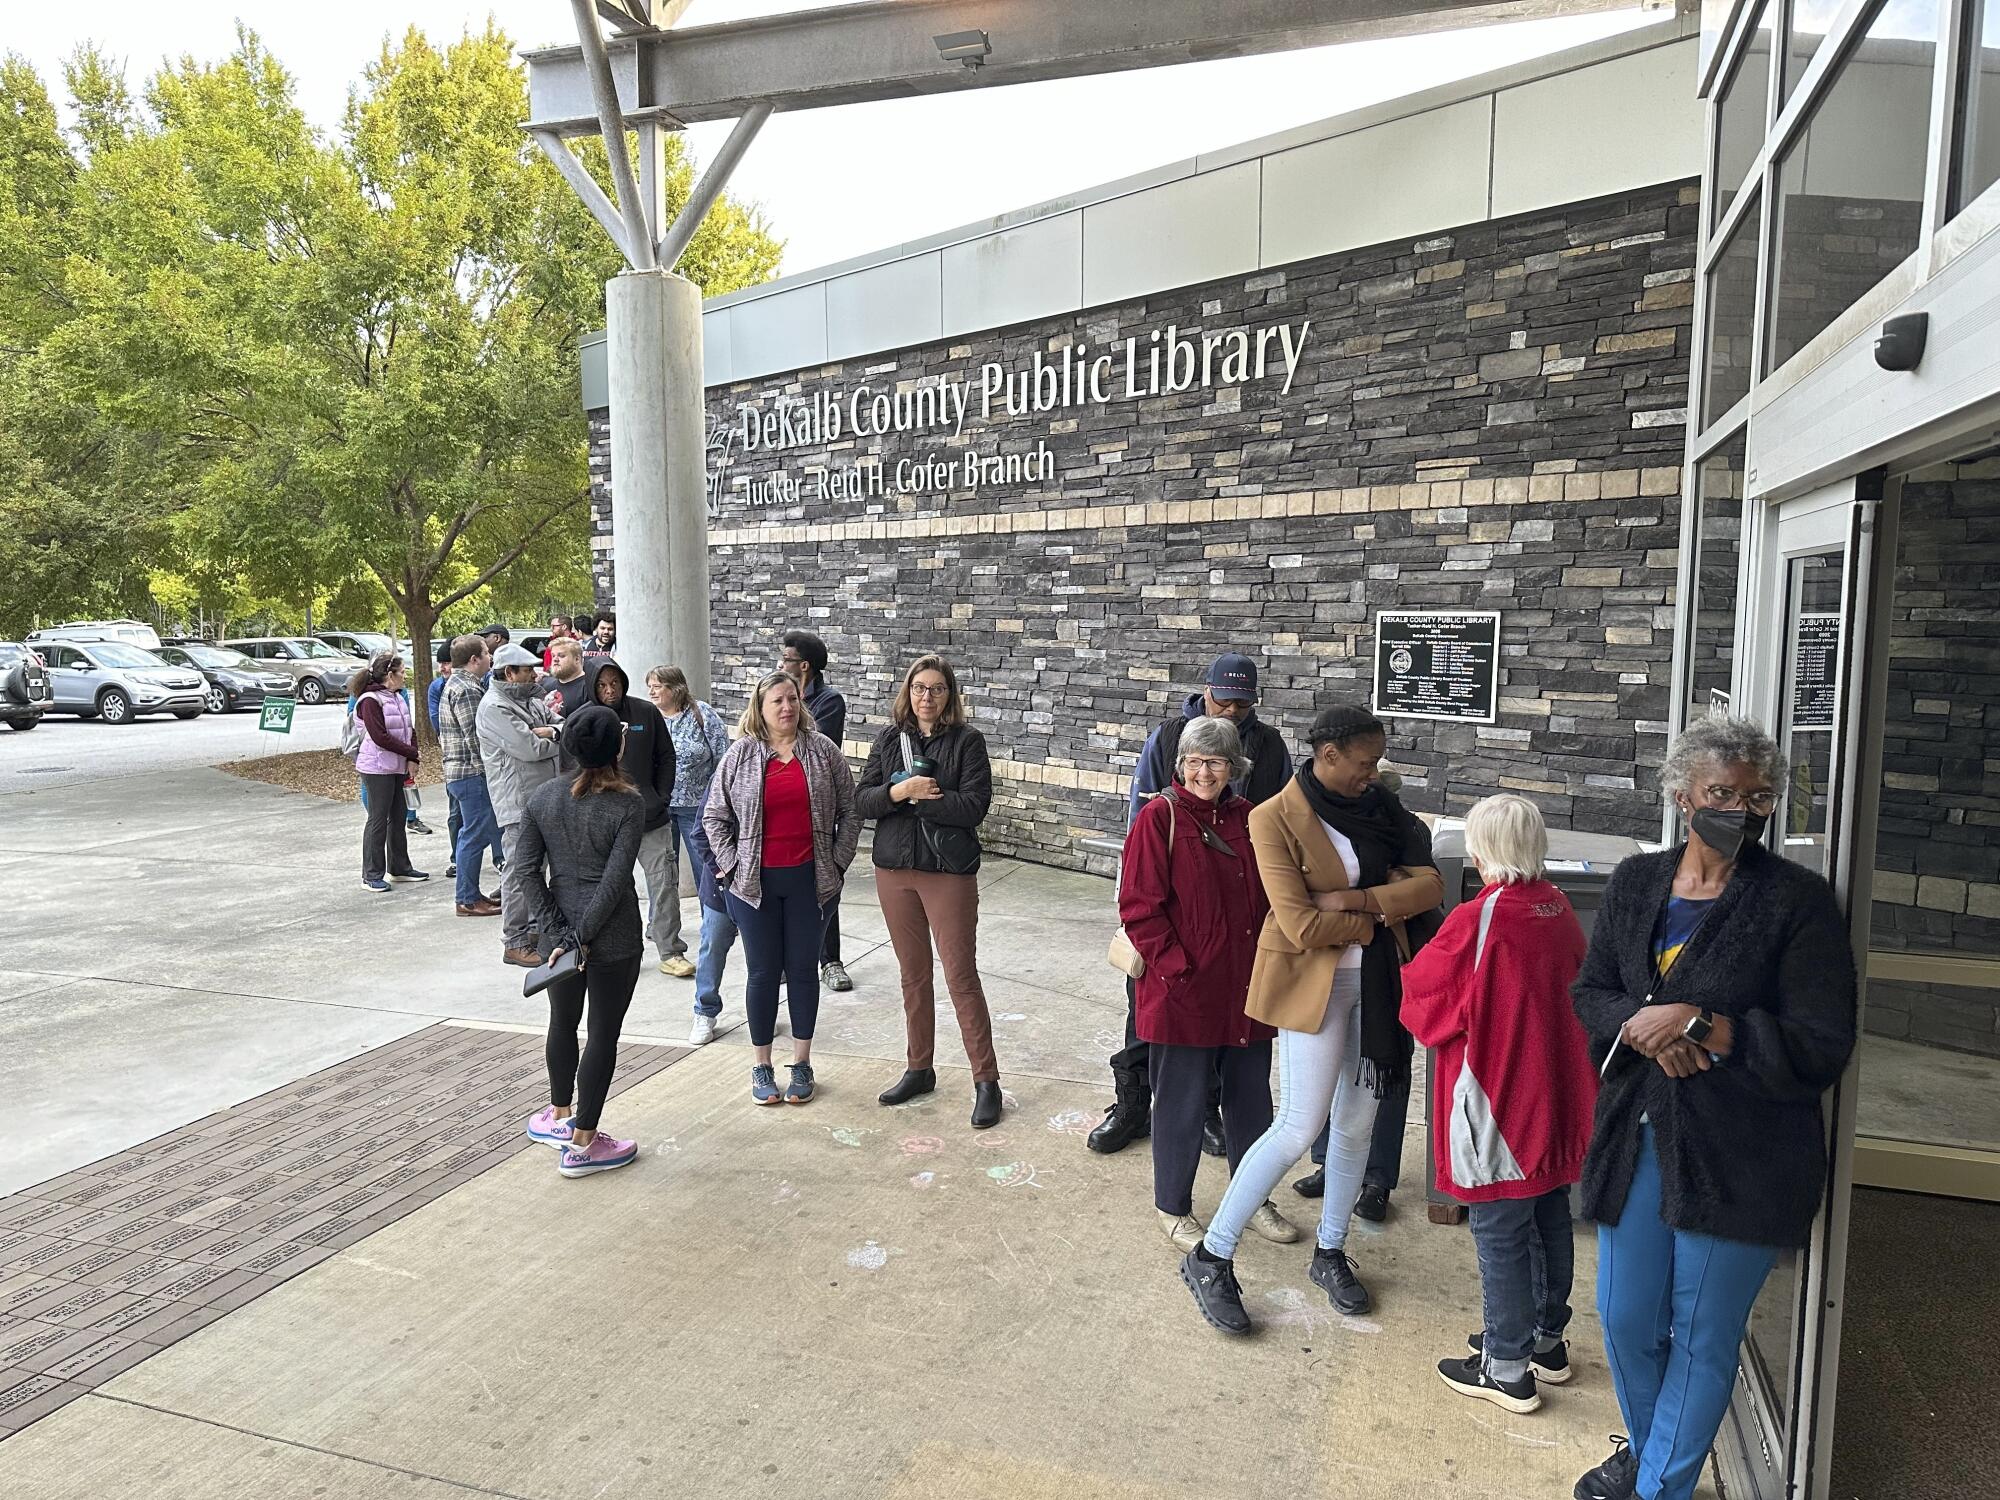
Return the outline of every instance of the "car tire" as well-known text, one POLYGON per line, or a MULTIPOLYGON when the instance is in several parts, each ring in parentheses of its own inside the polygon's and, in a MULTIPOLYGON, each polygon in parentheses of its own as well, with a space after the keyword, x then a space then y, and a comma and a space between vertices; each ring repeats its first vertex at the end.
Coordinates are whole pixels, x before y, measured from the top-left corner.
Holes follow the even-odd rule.
POLYGON ((221 714, 227 712, 229 705, 225 692, 220 686, 211 684, 205 695, 205 707, 207 712, 221 714))
POLYGON ((318 679, 309 678, 301 681, 298 685, 298 698, 301 703, 310 706, 317 706, 326 700, 326 688, 318 679))
POLYGON ((113 688, 102 692, 97 701, 97 714, 109 725, 124 725, 133 722, 135 718, 130 698, 121 690, 113 688))
POLYGON ((25 732, 34 728, 40 723, 41 715, 30 715, 32 716, 10 718, 8 722, 13 730, 25 732))
POLYGON ((179 709, 172 711, 175 718, 184 721, 193 719, 200 716, 205 710, 197 708, 195 709, 179 709))

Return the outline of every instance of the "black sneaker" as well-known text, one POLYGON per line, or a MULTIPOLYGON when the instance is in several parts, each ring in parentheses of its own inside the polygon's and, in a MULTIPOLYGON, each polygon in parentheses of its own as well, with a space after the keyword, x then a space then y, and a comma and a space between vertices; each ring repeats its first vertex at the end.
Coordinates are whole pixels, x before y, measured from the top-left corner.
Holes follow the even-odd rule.
MULTIPOLYGON (((1529 1360, 1531 1370, 1538 1382, 1555 1385, 1565 1384, 1573 1377, 1574 1369, 1569 1360, 1567 1340, 1559 1343, 1556 1348, 1546 1352, 1530 1352, 1529 1360)), ((1468 1346, 1475 1353, 1483 1353, 1483 1333, 1474 1333, 1468 1336, 1468 1346)))
POLYGON ((1203 1317, 1211 1326, 1225 1333, 1240 1335, 1251 1332, 1251 1322, 1243 1306, 1240 1286, 1234 1274, 1232 1261, 1213 1258, 1200 1246, 1183 1257, 1180 1269, 1180 1277, 1190 1290, 1203 1317))
POLYGON ((1371 1300, 1368 1291, 1358 1279, 1348 1258, 1342 1250, 1316 1247, 1309 1269, 1309 1279, 1327 1293, 1333 1306, 1344 1315, 1357 1315, 1369 1311, 1371 1300))
POLYGON ((1573 1487, 1573 1500, 1634 1500, 1637 1490, 1638 1461, 1624 1434, 1612 1434, 1613 1451, 1605 1461, 1582 1476, 1573 1487))
POLYGON ((1483 1356, 1475 1354, 1464 1358, 1447 1358, 1438 1362, 1438 1372, 1446 1384, 1463 1395, 1489 1401, 1509 1411, 1524 1414, 1538 1410, 1541 1402, 1534 1375, 1525 1374, 1515 1381, 1500 1381, 1486 1369, 1483 1356))
POLYGON ((1322 1198, 1324 1193, 1325 1178, 1324 1167, 1315 1167, 1311 1173, 1294 1181, 1292 1185, 1295 1192, 1305 1198, 1322 1198))
POLYGON ((1377 1185, 1364 1183, 1358 1196, 1354 1211, 1357 1216, 1374 1223, 1384 1222, 1388 1214, 1389 1194, 1387 1189, 1377 1185))
POLYGON ((1204 1119, 1200 1149, 1204 1154, 1214 1157, 1224 1157, 1227 1153, 1226 1137, 1219 1109, 1212 1106, 1204 1119))

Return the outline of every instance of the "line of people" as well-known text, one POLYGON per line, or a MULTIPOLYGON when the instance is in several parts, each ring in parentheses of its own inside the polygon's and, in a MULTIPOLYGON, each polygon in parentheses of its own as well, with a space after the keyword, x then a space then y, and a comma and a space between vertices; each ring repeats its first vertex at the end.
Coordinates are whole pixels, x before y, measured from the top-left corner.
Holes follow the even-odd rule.
POLYGON ((1323 1212, 1306 1274, 1344 1315, 1373 1305, 1344 1247, 1379 1129, 1419 1042, 1430 1049, 1435 1186, 1466 1205, 1482 1288, 1482 1327, 1436 1365, 1447 1388, 1521 1414, 1540 1408, 1543 1388, 1571 1380, 1572 1185, 1598 1235, 1597 1299, 1607 1364, 1628 1432, 1574 1487, 1575 1500, 1689 1500, 1726 1411, 1749 1313, 1782 1250, 1805 1243, 1827 1174, 1821 1098, 1841 1074, 1854 1043, 1856 976, 1846 928, 1827 881, 1762 843, 1787 772, 1781 748, 1754 722, 1717 716, 1692 725, 1668 751, 1661 782, 1690 833, 1679 847, 1624 860, 1607 886, 1588 942, 1566 895, 1545 877, 1549 838, 1539 810, 1520 796, 1489 796, 1467 812, 1463 840, 1483 888, 1445 913, 1429 835, 1382 780, 1385 726, 1360 707, 1332 706, 1312 721, 1308 754, 1276 790, 1259 782, 1251 715, 1217 708, 1216 689, 1255 692, 1240 663, 1223 658, 1182 719, 1148 740, 1122 863, 1115 962, 1135 973, 1129 1043, 1114 1059, 1119 1095, 1100 1130, 1153 1137, 1155 1207, 1200 1316, 1226 1334, 1251 1332, 1234 1256, 1246 1228, 1283 1244, 1297 1237, 1269 1193, 1320 1132, 1324 1145, 1323 1212), (1210 1092, 1217 1096, 1230 1180, 1208 1225, 1193 1216, 1192 1193, 1210 1092), (1281 1089, 1275 1111, 1268 1086, 1273 1037, 1281 1089), (1149 1101, 1131 1077, 1143 1055, 1149 1101))

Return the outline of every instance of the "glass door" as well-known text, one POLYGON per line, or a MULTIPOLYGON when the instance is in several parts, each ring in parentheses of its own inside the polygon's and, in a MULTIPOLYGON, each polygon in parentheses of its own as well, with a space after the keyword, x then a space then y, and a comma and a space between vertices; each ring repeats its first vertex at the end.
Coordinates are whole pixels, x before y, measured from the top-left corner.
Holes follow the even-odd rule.
MULTIPOLYGON (((1882 487, 1878 476, 1862 476, 1772 506, 1752 503, 1746 526, 1743 621, 1733 696, 1743 712, 1771 727, 1792 767, 1768 836, 1777 852, 1826 876, 1850 913, 1855 910, 1856 880, 1870 857, 1856 843, 1862 824, 1856 795, 1868 763, 1879 759, 1879 738, 1865 744, 1858 728, 1872 639, 1882 487)), ((1852 1073, 1827 1101, 1831 1171, 1823 1211, 1806 1248, 1782 1256, 1753 1311, 1739 1368, 1737 1397, 1724 1441, 1734 1450, 1736 1484, 1761 1498, 1807 1493, 1816 1431, 1820 1424, 1822 1372, 1830 1379, 1838 1338, 1838 1306, 1851 1160, 1852 1073)))

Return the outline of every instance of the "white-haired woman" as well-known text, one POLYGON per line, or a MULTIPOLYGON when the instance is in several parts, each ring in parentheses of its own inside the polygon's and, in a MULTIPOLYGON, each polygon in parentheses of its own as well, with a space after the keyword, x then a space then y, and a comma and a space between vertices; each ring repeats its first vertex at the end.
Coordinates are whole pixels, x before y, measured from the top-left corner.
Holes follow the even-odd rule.
MULTIPOLYGON (((1166 1234, 1185 1254, 1199 1244, 1204 1226, 1192 1215, 1192 1194, 1211 1082, 1219 1077, 1226 1153, 1232 1171, 1272 1121, 1270 1074, 1273 1027, 1248 1018, 1245 1009, 1259 929, 1268 910, 1249 829, 1250 803, 1229 785, 1249 770, 1235 725, 1222 716, 1191 720, 1179 742, 1172 784, 1145 802, 1129 830, 1123 853, 1119 905, 1124 931, 1145 962, 1135 995, 1136 1032, 1149 1045, 1155 1204, 1166 1234)), ((1248 1218, 1251 1227, 1275 1242, 1292 1243, 1300 1233, 1266 1198, 1248 1218)))
POLYGON ((1598 1301, 1609 1366, 1630 1437, 1575 1486, 1579 1500, 1689 1500, 1727 1406, 1749 1312, 1780 1251, 1804 1244, 1820 1202, 1827 1166, 1820 1097, 1841 1076, 1855 1041, 1856 976, 1847 925, 1824 878, 1767 850, 1761 841, 1786 779, 1785 756, 1754 721, 1716 716, 1692 724, 1670 748, 1661 784, 1692 834, 1674 850, 1626 859, 1607 887, 1573 997, 1603 1079, 1581 1185, 1581 1212, 1599 1225, 1598 1301))
POLYGON ((1584 1033, 1571 1009, 1570 988, 1584 959, 1585 936, 1566 896, 1543 876, 1549 840, 1540 810, 1521 796, 1497 795, 1478 802, 1465 818, 1465 848, 1485 884, 1478 897, 1453 909, 1436 937, 1403 967, 1402 1022, 1432 1053, 1435 1177, 1438 1190, 1467 1203, 1482 1283, 1483 1329, 1470 1338, 1471 1355, 1450 1355, 1437 1366, 1447 1386, 1515 1412, 1533 1411, 1541 1404, 1536 1382, 1560 1384, 1571 1378, 1566 1341, 1574 1258, 1569 1188, 1579 1177, 1590 1134, 1596 1081, 1584 1033))

